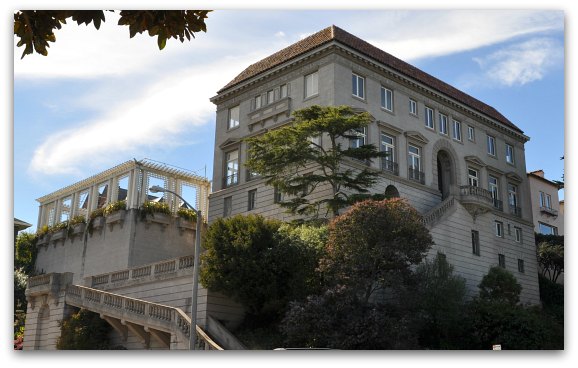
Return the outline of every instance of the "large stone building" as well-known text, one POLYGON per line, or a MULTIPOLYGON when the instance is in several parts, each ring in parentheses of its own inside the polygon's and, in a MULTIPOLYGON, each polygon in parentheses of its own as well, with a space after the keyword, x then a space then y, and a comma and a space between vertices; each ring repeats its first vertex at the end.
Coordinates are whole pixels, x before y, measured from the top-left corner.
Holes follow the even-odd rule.
MULTIPOLYGON (((529 138, 515 125, 493 108, 478 100, 335 26, 331 26, 249 66, 219 91, 211 100, 217 107, 213 184, 213 191, 210 196, 209 223, 218 217, 252 213, 286 220, 291 219, 277 203, 277 193, 244 167, 248 149, 244 139, 292 123, 291 113, 296 110, 314 105, 346 105, 371 114, 373 121, 367 129, 357 132, 359 144, 373 144, 390 153, 384 160, 371 162, 370 167, 380 173, 380 181, 371 189, 376 193, 387 193, 406 198, 423 216, 436 244, 430 253, 443 252, 457 272, 466 278, 469 291, 476 294, 479 282, 492 266, 499 265, 512 272, 524 288, 520 299, 525 303, 539 303, 539 298, 530 193, 526 171, 524 147, 529 138)), ((353 160, 346 163, 351 168, 362 168, 364 163, 353 160)), ((321 197, 330 193, 321 189, 310 195, 321 197)), ((321 145, 329 143, 321 137, 321 145)))

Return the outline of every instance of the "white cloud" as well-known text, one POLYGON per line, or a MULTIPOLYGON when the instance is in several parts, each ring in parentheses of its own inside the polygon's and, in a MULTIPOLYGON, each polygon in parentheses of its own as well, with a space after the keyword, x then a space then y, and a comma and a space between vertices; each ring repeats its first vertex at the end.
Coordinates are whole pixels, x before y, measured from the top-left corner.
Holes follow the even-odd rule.
POLYGON ((226 84, 229 78, 239 72, 241 65, 248 65, 256 56, 254 54, 242 59, 227 59, 176 71, 152 83, 139 96, 127 96, 100 116, 90 120, 78 122, 77 127, 61 131, 48 136, 35 151, 28 170, 33 174, 79 174, 102 165, 117 162, 119 155, 128 154, 133 155, 146 147, 180 145, 179 135, 186 131, 194 131, 195 127, 214 121, 215 106, 208 100, 219 88, 226 84))
POLYGON ((274 36, 280 38, 282 38, 286 36, 286 35, 283 31, 280 31, 276 32, 274 36))
POLYGON ((474 59, 484 71, 485 76, 491 80, 500 84, 508 86, 517 85, 523 85, 538 80, 542 79, 548 70, 553 67, 560 64, 564 56, 563 46, 558 41, 548 38, 535 38, 499 50, 483 58, 476 58, 474 59))
POLYGON ((373 30, 366 29, 367 34, 364 38, 376 46, 404 60, 414 60, 422 58, 442 56, 474 49, 499 43, 516 37, 550 31, 559 31, 563 29, 563 24, 564 15, 562 11, 531 11, 458 10, 454 11, 445 11, 399 12, 383 15, 378 13, 370 19, 365 19, 352 25, 351 31, 364 24, 381 24, 373 30))

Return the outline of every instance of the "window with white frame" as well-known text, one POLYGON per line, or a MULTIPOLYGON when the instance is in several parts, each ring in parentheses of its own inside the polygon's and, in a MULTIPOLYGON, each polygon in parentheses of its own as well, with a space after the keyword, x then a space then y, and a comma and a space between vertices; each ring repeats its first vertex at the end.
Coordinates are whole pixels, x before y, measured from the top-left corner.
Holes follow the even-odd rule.
POLYGON ((269 90, 266 95, 267 97, 267 104, 270 104, 274 102, 275 97, 274 90, 269 90))
POLYGON ((558 228, 554 226, 549 225, 541 222, 539 222, 539 231, 541 234, 550 235, 558 235, 558 228))
POLYGON ((498 237, 502 237, 504 236, 503 227, 503 223, 499 221, 495 221, 495 235, 498 237))
POLYGON ((468 126, 468 140, 471 141, 475 141, 475 131, 474 127, 470 126, 468 126))
POLYGON ((462 141, 462 135, 461 126, 461 122, 457 121, 458 120, 453 120, 453 131, 452 135, 453 139, 458 141, 462 141))
POLYGON ((273 201, 275 203, 279 203, 283 201, 283 194, 281 190, 276 186, 274 186, 273 201))
POLYGON ((468 167, 468 183, 470 186, 477 187, 479 186, 479 174, 477 170, 472 168, 468 167))
POLYGON ((410 98, 409 101, 409 113, 417 116, 418 111, 417 108, 417 101, 414 100, 410 98))
POLYGON ((284 84, 280 86, 280 98, 284 98, 288 96, 288 85, 286 84, 284 84))
POLYGON ((522 241, 522 229, 518 227, 514 227, 515 233, 515 241, 519 243, 523 242, 522 241))
POLYGON ((434 116, 434 110, 426 106, 425 109, 425 126, 432 129, 435 129, 434 116))
POLYGON ((514 154, 514 149, 512 145, 506 144, 506 162, 513 165, 515 163, 514 154))
POLYGON ((307 98, 318 94, 318 72, 314 72, 305 76, 305 98, 307 98))
POLYGON ((365 78, 361 76, 354 73, 352 73, 352 92, 353 96, 363 99, 365 98, 364 87, 365 89, 365 78))
POLYGON ((262 97, 263 96, 259 95, 254 98, 254 102, 255 110, 256 110, 262 107, 262 97))
POLYGON ((439 130, 441 134, 448 135, 448 119, 447 115, 440 113, 439 114, 439 130))
POLYGON ((349 144, 350 148, 358 148, 366 144, 366 141, 367 127, 362 127, 360 128, 352 129, 351 134, 353 137, 349 139, 349 144))
POLYGON ((239 126, 240 114, 239 104, 229 109, 228 120, 228 129, 231 129, 236 127, 239 126))
POLYGON ((491 194, 494 201, 499 200, 498 179, 495 177, 489 174, 488 179, 488 188, 491 194))
POLYGON ((408 144, 408 164, 409 168, 415 171, 421 171, 421 164, 420 149, 417 147, 410 144, 409 146, 408 144))
POLYGON ((257 189, 253 189, 253 190, 248 191, 248 197, 247 210, 250 211, 254 209, 255 208, 256 200, 257 189))
POLYGON ((488 135, 487 136, 487 153, 492 156, 496 156, 496 144, 495 137, 488 135))
POLYGON ((393 110, 393 91, 382 86, 381 89, 381 107, 388 111, 392 112, 393 110))
POLYGON ((540 196, 540 207, 546 208, 548 209, 552 209, 551 204, 551 195, 545 193, 541 191, 539 192, 540 196))
POLYGON ((225 182, 226 186, 237 184, 239 181, 239 150, 235 150, 226 153, 226 178, 225 182))
POLYGON ((384 160, 391 162, 395 162, 395 138, 387 134, 382 132, 381 135, 380 143, 381 147, 380 146, 382 152, 386 152, 387 154, 384 158, 384 160))
POLYGON ((513 184, 509 183, 508 186, 508 202, 511 208, 512 207, 517 207, 518 205, 517 186, 513 184))

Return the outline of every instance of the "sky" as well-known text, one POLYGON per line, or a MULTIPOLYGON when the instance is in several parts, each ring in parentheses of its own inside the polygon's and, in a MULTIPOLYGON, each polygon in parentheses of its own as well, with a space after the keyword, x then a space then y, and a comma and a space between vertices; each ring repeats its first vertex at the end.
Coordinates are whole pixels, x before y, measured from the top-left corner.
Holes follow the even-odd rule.
MULTIPOLYGON (((332 24, 336 25, 492 106, 523 130, 530 140, 525 146, 527 171, 543 169, 549 179, 560 180, 570 160, 561 161, 560 157, 575 148, 565 146, 565 137, 574 137, 571 121, 572 69, 564 70, 564 57, 568 66, 574 52, 569 37, 575 30, 576 14, 572 6, 561 0, 527 0, 519 4, 494 0, 463 2, 443 0, 435 1, 436 10, 426 1, 387 1, 388 10, 382 2, 359 0, 352 5, 343 5, 339 2, 295 0, 271 3, 256 1, 243 2, 243 9, 234 1, 195 2, 199 8, 219 9, 207 18, 208 32, 185 44, 172 38, 162 52, 158 50, 155 39, 143 34, 130 39, 127 29, 116 25, 112 13, 98 32, 91 26, 66 25, 56 33, 56 41, 49 49, 49 56, 29 55, 20 60, 22 49, 5 42, 4 92, 1 110, 5 120, 2 146, 3 195, 13 198, 12 205, 2 213, 3 233, 11 234, 12 216, 36 225, 38 205, 35 199, 128 160, 149 158, 212 176, 215 107, 209 100, 223 86, 249 65, 272 53, 332 24)), ((14 9, 37 9, 45 6, 34 1, 4 2, 5 40, 11 39, 9 23, 14 9)), ((569 340, 567 354, 535 356, 524 364, 536 366, 561 358, 567 362, 575 340, 569 340)), ((462 357, 455 360, 427 361, 428 365, 463 366, 462 357)), ((128 2, 135 9, 160 7, 153 2, 128 2)), ((518 363, 519 356, 501 355, 500 361, 518 363)), ((293 359, 275 361, 277 365, 293 366, 293 359)), ((405 362, 407 355, 393 355, 386 358, 405 362)), ((58 8, 79 8, 75 2, 69 1, 58 8)), ((485 365, 485 360, 468 360, 469 365, 485 365)), ((188 6, 175 1, 175 10, 188 6)), ((340 364, 354 363, 341 356, 340 364)), ((573 172, 566 170, 567 184, 573 172)), ((566 214, 573 212, 567 205, 566 214)), ((576 301, 570 293, 568 300, 576 301)))
POLYGON ((531 139, 526 145, 527 171, 543 169, 549 179, 560 180, 563 174, 564 136, 564 15, 563 11, 419 10, 246 10, 212 11, 206 21, 208 31, 183 44, 172 38, 163 51, 158 50, 155 39, 143 34, 130 39, 126 27, 116 26, 118 15, 111 12, 98 32, 93 26, 66 25, 56 33, 56 43, 52 44, 47 57, 35 54, 21 58, 22 48, 14 47, 14 216, 36 226, 38 205, 35 199, 128 160, 148 158, 191 170, 211 178, 214 143, 215 106, 208 100, 223 86, 249 65, 329 25, 334 24, 494 107, 522 129, 531 139))

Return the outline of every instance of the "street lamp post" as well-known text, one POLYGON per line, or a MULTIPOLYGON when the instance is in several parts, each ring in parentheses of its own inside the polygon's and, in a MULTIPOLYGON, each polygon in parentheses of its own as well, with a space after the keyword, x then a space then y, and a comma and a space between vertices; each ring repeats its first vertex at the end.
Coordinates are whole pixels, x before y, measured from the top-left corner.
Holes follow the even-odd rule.
POLYGON ((189 346, 189 350, 195 350, 197 337, 196 329, 197 321, 197 305, 199 269, 200 247, 201 237, 200 239, 202 216, 200 211, 192 206, 181 196, 173 191, 155 185, 149 189, 152 193, 165 192, 171 193, 183 201, 185 205, 194 210, 197 216, 196 235, 194 257, 193 282, 192 295, 191 318, 191 322, 189 346))

